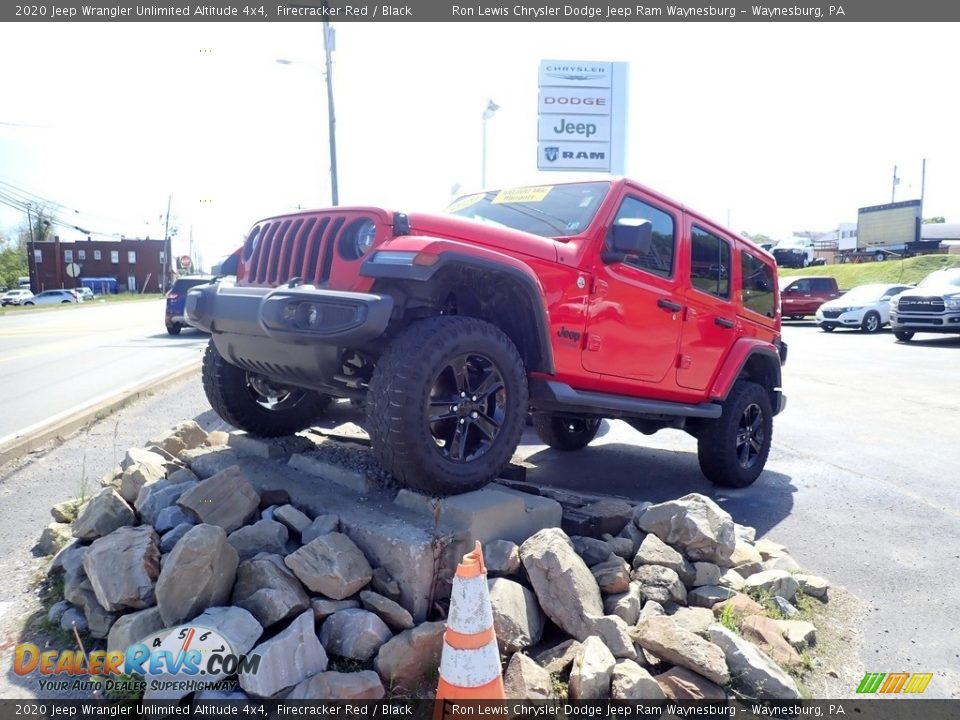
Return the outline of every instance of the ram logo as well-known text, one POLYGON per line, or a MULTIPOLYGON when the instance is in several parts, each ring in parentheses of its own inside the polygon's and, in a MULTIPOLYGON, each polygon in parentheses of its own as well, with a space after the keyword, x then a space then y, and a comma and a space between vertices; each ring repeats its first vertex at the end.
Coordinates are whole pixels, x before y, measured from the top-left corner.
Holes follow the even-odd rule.
POLYGON ((554 162, 558 159, 559 155, 559 147, 553 146, 544 148, 544 153, 546 160, 550 162, 554 162))

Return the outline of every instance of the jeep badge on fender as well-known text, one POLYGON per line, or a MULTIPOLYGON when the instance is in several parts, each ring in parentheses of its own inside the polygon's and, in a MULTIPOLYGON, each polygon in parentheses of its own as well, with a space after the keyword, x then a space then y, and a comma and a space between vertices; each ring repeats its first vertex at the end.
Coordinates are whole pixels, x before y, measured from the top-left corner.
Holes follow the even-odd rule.
MULTIPOLYGON (((488 191, 459 198, 442 214, 401 213, 370 207, 320 209, 268 218, 256 223, 232 258, 236 276, 190 290, 185 307, 190 323, 212 333, 203 364, 203 385, 210 403, 225 421, 256 436, 282 436, 305 429, 322 416, 332 397, 366 403, 367 428, 377 460, 398 480, 427 494, 442 495, 476 489, 497 476, 517 447, 529 411, 541 440, 554 449, 573 451, 590 444, 603 418, 620 418, 647 434, 663 428, 681 428, 697 439, 700 468, 713 483, 741 488, 756 481, 770 451, 773 417, 784 408, 780 371, 788 350, 780 335, 781 312, 776 265, 770 254, 697 213, 631 180, 618 179, 488 191)), ((562 121, 558 133, 586 133, 587 129, 562 121)))

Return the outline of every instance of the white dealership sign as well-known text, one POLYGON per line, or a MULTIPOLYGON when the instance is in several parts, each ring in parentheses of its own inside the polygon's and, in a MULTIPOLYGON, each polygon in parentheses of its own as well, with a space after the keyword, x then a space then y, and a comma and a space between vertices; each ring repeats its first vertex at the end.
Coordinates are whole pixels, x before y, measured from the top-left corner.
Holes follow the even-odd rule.
POLYGON ((619 63, 584 61, 543 60, 539 68, 538 129, 538 170, 603 171, 623 175, 626 137, 626 91, 627 63, 619 63))

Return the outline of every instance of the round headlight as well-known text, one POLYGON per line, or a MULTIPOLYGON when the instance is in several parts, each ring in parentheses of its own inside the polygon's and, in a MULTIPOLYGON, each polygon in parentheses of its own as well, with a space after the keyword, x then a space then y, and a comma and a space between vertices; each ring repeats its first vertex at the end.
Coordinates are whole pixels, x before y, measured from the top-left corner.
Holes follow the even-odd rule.
POLYGON ((346 261, 358 260, 367 254, 374 247, 377 229, 374 221, 369 218, 359 218, 350 223, 340 235, 338 242, 339 253, 346 261))

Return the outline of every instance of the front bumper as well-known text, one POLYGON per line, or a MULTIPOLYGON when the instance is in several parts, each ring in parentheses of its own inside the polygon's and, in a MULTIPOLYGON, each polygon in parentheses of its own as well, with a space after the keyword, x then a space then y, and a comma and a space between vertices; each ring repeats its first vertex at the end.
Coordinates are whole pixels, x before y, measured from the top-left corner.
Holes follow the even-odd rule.
POLYGON ((818 309, 815 315, 815 320, 817 324, 821 326, 826 325, 836 327, 859 327, 862 323, 866 311, 862 310, 852 311, 836 314, 832 313, 828 318, 822 309, 818 309))
POLYGON ((393 298, 389 296, 319 289, 311 285, 275 288, 245 287, 220 282, 191 289, 186 298, 185 313, 188 323, 211 334, 218 351, 228 362, 284 383, 317 389, 327 389, 340 372, 342 350, 347 348, 360 349, 380 337, 386 329, 393 311, 393 298))
POLYGON ((946 310, 942 312, 928 313, 904 312, 891 310, 890 323, 892 330, 897 331, 927 332, 938 333, 955 333, 960 334, 960 311, 946 310))

